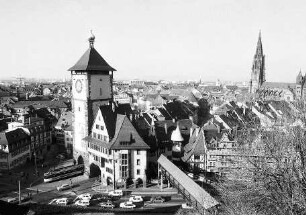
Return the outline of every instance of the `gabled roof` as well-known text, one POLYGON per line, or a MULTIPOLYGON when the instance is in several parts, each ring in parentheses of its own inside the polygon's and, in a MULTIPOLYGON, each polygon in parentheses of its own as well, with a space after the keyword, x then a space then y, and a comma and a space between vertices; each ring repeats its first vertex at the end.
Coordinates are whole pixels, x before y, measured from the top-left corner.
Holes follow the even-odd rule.
POLYGON ((116 71, 116 69, 112 68, 103 58, 93 47, 90 47, 82 56, 73 67, 67 70, 70 71, 116 71))
POLYGON ((117 114, 113 112, 112 107, 108 105, 104 106, 101 106, 100 108, 105 125, 108 132, 109 137, 110 139, 114 137, 115 133, 116 125, 116 120, 117 114))
POLYGON ((114 150, 129 149, 148 149, 150 148, 143 140, 139 135, 138 133, 132 124, 126 116, 118 114, 117 117, 116 128, 116 132, 114 137, 111 142, 110 141, 111 146, 110 148, 114 150))
POLYGON ((110 142, 105 141, 103 140, 99 140, 94 138, 90 135, 84 138, 83 140, 97 144, 109 149, 114 150, 123 150, 125 149, 129 150, 134 149, 150 149, 150 147, 145 143, 136 130, 126 115, 117 114, 116 112, 113 112, 111 106, 101 106, 100 109, 107 130, 109 135, 110 142))
POLYGON ((196 137, 196 139, 194 142, 190 142, 190 144, 185 145, 188 146, 183 149, 185 149, 185 153, 182 159, 184 162, 188 161, 192 155, 202 155, 206 153, 207 149, 204 132, 202 127, 202 129, 200 129, 199 133, 196 137))

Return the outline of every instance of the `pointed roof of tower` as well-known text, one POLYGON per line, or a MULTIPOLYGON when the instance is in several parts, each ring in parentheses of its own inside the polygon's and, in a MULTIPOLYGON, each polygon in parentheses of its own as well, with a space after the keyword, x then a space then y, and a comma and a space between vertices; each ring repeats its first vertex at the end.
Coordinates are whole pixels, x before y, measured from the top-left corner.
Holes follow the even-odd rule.
POLYGON ((115 69, 108 64, 103 58, 96 50, 94 47, 94 43, 95 37, 93 34, 88 40, 90 45, 89 49, 87 50, 77 62, 74 66, 67 70, 70 71, 116 71, 116 69, 115 69))
POLYGON ((177 125, 176 129, 172 132, 171 137, 171 141, 180 142, 182 142, 184 140, 181 134, 179 127, 179 123, 177 123, 177 125))
POLYGON ((301 70, 301 68, 296 78, 296 82, 297 84, 301 84, 302 80, 303 80, 303 76, 301 70))
POLYGON ((262 56, 263 54, 262 44, 261 37, 261 32, 260 30, 257 44, 256 50, 256 54, 254 55, 258 56, 258 55, 262 56))

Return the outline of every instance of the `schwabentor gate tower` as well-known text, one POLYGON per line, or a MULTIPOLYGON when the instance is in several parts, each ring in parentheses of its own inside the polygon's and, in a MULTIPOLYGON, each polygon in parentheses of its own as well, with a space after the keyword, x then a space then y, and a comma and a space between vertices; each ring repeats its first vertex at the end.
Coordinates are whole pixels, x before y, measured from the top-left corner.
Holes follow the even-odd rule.
POLYGON ((87 143, 82 139, 90 134, 95 115, 99 107, 105 105, 110 105, 113 100, 113 94, 112 90, 113 80, 113 71, 117 71, 112 67, 110 66, 96 50, 94 47, 95 38, 94 34, 88 39, 89 43, 89 48, 77 62, 74 66, 70 68, 72 79, 72 97, 73 123, 73 128, 74 132, 73 137, 73 155, 78 164, 84 163, 88 163, 87 143))

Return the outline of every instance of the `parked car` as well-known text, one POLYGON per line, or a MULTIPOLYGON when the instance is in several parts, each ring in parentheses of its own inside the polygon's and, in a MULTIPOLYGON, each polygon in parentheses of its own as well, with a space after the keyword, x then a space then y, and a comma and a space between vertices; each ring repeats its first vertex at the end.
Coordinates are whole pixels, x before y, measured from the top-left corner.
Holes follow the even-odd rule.
POLYGON ((76 197, 78 198, 76 199, 87 200, 89 201, 91 198, 91 194, 87 193, 83 194, 80 195, 76 197))
POLYGON ((182 208, 187 209, 191 209, 194 207, 189 203, 183 203, 182 206, 182 208))
POLYGON ((68 203, 68 198, 60 198, 62 199, 57 199, 55 203, 59 205, 67 205, 68 203))
POLYGON ((75 205, 78 206, 86 207, 90 205, 90 203, 88 199, 81 199, 83 200, 79 200, 75 202, 75 205))
POLYGON ((119 197, 123 196, 123 191, 121 190, 113 190, 115 191, 111 191, 107 194, 110 196, 115 197, 119 197))
POLYGON ((71 188, 72 187, 68 184, 63 184, 57 187, 58 192, 59 191, 61 191, 66 190, 71 188))
POLYGON ((125 202, 120 203, 120 208, 131 209, 135 208, 136 206, 136 205, 129 201, 125 202))
POLYGON ((206 181, 204 180, 206 179, 202 176, 199 176, 198 180, 202 182, 206 181))
POLYGON ((8 197, 7 202, 10 203, 14 204, 19 203, 19 198, 17 197, 12 197, 14 198, 9 198, 8 197))
POLYGON ((131 196, 129 199, 130 202, 136 203, 143 202, 143 198, 140 196, 131 196))
POLYGON ((111 200, 112 198, 113 197, 103 194, 93 194, 91 198, 92 201, 108 200, 111 200))
POLYGON ((186 174, 191 178, 195 177, 194 176, 194 175, 195 174, 191 173, 186 174))
POLYGON ((157 197, 151 197, 151 200, 150 201, 154 203, 161 203, 165 202, 165 199, 160 196, 155 196, 157 197))
POLYGON ((101 202, 100 205, 102 208, 113 208, 111 209, 115 208, 115 205, 110 201, 106 201, 108 202, 101 202))
POLYGON ((55 199, 51 200, 48 204, 50 205, 55 204, 58 199, 55 199))

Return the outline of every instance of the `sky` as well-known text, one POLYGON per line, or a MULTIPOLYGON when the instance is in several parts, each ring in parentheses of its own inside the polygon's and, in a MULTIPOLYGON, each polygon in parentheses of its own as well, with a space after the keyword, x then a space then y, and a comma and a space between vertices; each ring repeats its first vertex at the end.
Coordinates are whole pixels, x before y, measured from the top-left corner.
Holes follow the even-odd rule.
POLYGON ((113 76, 118 80, 130 79, 153 80, 172 80, 176 81, 191 80, 214 81, 218 79, 225 81, 250 81, 252 63, 260 29, 262 33, 263 50, 266 57, 266 81, 293 82, 300 69, 306 73, 306 12, 306 1, 270 0, 159 0, 40 0, 0 0, 0 56, 1 62, 0 79, 22 76, 28 78, 69 78, 70 74, 67 70, 75 63, 89 47, 88 40, 92 29, 96 38, 95 47, 107 62, 118 71, 113 76))

